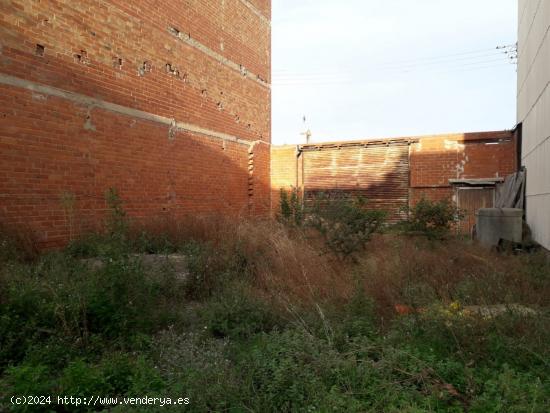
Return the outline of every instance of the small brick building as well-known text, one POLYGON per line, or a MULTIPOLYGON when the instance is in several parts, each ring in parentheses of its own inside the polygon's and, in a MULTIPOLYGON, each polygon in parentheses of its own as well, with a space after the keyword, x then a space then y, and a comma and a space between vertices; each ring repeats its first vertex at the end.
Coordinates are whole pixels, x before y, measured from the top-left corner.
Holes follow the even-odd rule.
POLYGON ((403 208, 414 204, 423 197, 433 200, 450 200, 467 212, 461 227, 463 232, 469 231, 474 222, 474 211, 479 208, 492 206, 494 201, 495 185, 517 170, 517 148, 515 132, 509 131, 455 134, 375 140, 355 141, 272 147, 272 198, 274 207, 278 201, 278 192, 280 188, 298 187, 303 191, 306 200, 319 192, 337 191, 361 195, 368 199, 371 207, 389 210, 390 220, 394 222, 404 218, 403 208))
POLYGON ((34 233, 43 248, 64 244, 71 233, 77 233, 103 218, 106 209, 105 192, 112 187, 117 189, 130 216, 145 219, 166 215, 174 216, 201 213, 267 215, 270 207, 270 67, 271 51, 270 0, 166 0, 161 2, 149 0, 76 0, 44 1, 9 0, 0 2, 0 222, 14 226, 25 225, 34 233))

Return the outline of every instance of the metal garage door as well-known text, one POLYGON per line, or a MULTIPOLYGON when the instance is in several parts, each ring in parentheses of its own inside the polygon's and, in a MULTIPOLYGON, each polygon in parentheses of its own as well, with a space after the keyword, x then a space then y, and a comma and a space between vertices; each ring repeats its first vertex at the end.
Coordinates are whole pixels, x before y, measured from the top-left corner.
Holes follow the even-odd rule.
POLYGON ((335 192, 360 195, 366 198, 370 208, 383 209, 390 213, 389 221, 396 221, 405 216, 400 210, 408 205, 409 183, 409 148, 408 144, 399 143, 390 145, 385 144, 344 147, 325 147, 309 148, 303 151, 304 185, 304 193, 306 201, 310 200, 320 192, 331 194, 335 192))

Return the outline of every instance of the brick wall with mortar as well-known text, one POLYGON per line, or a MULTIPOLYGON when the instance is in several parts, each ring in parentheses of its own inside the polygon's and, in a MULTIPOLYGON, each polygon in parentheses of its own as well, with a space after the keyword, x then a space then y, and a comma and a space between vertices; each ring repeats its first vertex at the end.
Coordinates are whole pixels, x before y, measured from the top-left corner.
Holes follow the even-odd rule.
POLYGON ((410 151, 410 203, 413 205, 423 197, 433 200, 452 199, 454 192, 449 182, 450 179, 469 179, 504 178, 517 170, 517 154, 516 139, 512 131, 493 131, 487 132, 440 135, 420 137, 418 142, 412 145, 410 151))
MULTIPOLYGON (((515 172, 517 167, 516 139, 512 131, 495 131, 489 132, 454 134, 401 138, 395 140, 409 139, 411 143, 409 149, 409 204, 413 205, 423 197, 434 201, 445 200, 453 201, 454 191, 448 179, 478 179, 504 177, 515 172)), ((272 151, 272 195, 274 210, 279 206, 276 202, 280 188, 288 189, 293 186, 301 186, 300 174, 297 174, 297 146, 273 146, 272 151)), ((363 146, 359 145, 356 150, 360 150, 363 146)), ((324 145, 319 143, 319 148, 324 145)))
POLYGON ((190 213, 267 214, 270 201, 270 1, 253 0, 138 0, 130 2, 118 0, 49 0, 38 2, 11 0, 0 3, 0 219, 8 224, 25 224, 36 234, 42 248, 61 245, 80 228, 73 229, 62 201, 64 194, 71 194, 75 200, 71 209, 80 225, 100 220, 105 212, 105 191, 110 187, 117 187, 130 216, 148 218, 163 214, 181 215, 190 213))

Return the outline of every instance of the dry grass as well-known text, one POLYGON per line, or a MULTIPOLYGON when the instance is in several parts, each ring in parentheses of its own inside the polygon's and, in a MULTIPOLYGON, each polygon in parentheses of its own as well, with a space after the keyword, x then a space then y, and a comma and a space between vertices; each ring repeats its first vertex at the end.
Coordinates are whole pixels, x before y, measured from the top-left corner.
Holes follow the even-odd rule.
POLYGON ((321 240, 303 232, 290 229, 278 222, 270 220, 230 219, 213 216, 204 216, 185 219, 156 221, 133 229, 134 236, 141 231, 165 236, 176 245, 192 240, 208 244, 213 252, 212 265, 221 269, 233 257, 240 256, 244 259, 248 272, 253 275, 253 284, 255 293, 271 302, 285 312, 297 312, 330 302, 346 301, 353 293, 354 285, 351 271, 348 263, 344 263, 335 256, 323 252, 321 240))
POLYGON ((475 243, 465 240, 430 241, 425 238, 380 233, 369 243, 365 251, 357 256, 356 262, 344 261, 324 250, 321 239, 310 233, 288 228, 277 222, 266 220, 232 220, 208 216, 155 225, 155 230, 168 235, 178 241, 189 239, 210 243, 218 258, 223 259, 236 254, 242 255, 250 272, 254 275, 255 292, 290 313, 333 305, 346 303, 361 284, 373 300, 382 319, 389 320, 396 316, 396 305, 405 305, 415 308, 428 306, 436 302, 446 304, 458 302, 462 305, 522 304, 534 308, 549 307, 550 284, 544 274, 549 269, 538 256, 517 256, 501 254, 482 249, 475 243))
MULTIPOLYGON (((289 310, 341 304, 348 301, 360 284, 373 300, 380 315, 389 320, 395 315, 396 304, 415 308, 427 306, 434 302, 450 303, 459 302, 464 305, 520 304, 535 308, 550 307, 550 270, 543 257, 535 255, 518 256, 501 254, 483 249, 473 242, 456 239, 444 241, 430 241, 423 237, 405 236, 393 234, 378 234, 356 258, 355 262, 340 259, 324 249, 322 240, 316 233, 289 228, 274 220, 253 220, 236 217, 231 218, 209 215, 182 218, 159 218, 152 221, 135 223, 130 226, 130 238, 136 238, 143 233, 168 240, 174 245, 181 245, 190 240, 208 244, 212 252, 211 262, 221 268, 234 256, 240 255, 253 279, 256 293, 289 310)), ((8 228, 0 228, 4 244, 9 239, 14 251, 22 251, 24 258, 37 257, 37 249, 28 231, 12 231, 8 228)), ((5 252, 12 250, 2 244, 5 252)))
POLYGON ((381 303, 387 302, 392 305, 407 299, 405 291, 414 284, 423 285, 430 288, 434 297, 446 303, 467 298, 474 304, 496 304, 506 302, 515 302, 537 306, 549 306, 548 285, 534 291, 532 272, 537 270, 545 272, 544 259, 536 255, 520 256, 503 254, 487 250, 468 240, 454 239, 443 241, 431 241, 421 236, 404 236, 393 234, 378 234, 369 243, 365 251, 357 256, 356 262, 342 260, 323 249, 322 240, 313 233, 292 229, 272 220, 229 219, 217 216, 201 216, 188 219, 170 220, 165 219, 143 224, 134 233, 144 230, 152 234, 164 235, 177 245, 190 239, 208 243, 221 254, 242 254, 254 272, 259 287, 272 288, 306 301, 313 297, 317 300, 348 298, 355 287, 354 280, 363 280, 366 291, 381 303), (467 284, 476 284, 480 288, 466 291, 467 284))
POLYGON ((423 238, 384 235, 371 242, 370 249, 362 258, 359 265, 363 270, 365 288, 368 294, 375 298, 379 312, 387 319, 395 314, 396 306, 415 309, 429 306, 435 303, 466 305, 521 304, 534 308, 544 308, 549 306, 550 280, 550 269, 543 257, 538 255, 522 256, 505 255, 480 248, 476 243, 463 240, 450 240, 443 242, 431 242, 423 238))

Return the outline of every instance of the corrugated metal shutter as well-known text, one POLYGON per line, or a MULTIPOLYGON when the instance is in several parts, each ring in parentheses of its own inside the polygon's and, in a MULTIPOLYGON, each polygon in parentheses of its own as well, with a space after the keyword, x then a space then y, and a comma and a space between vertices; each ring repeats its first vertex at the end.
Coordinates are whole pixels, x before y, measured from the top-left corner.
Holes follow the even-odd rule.
POLYGON ((395 144, 391 145, 372 145, 337 148, 332 147, 326 148, 320 147, 303 152, 304 160, 304 189, 306 202, 320 192, 326 193, 341 192, 362 196, 367 199, 369 208, 387 210, 390 214, 389 219, 394 222, 405 217, 402 208, 408 206, 409 182, 409 150, 407 144, 395 144))

